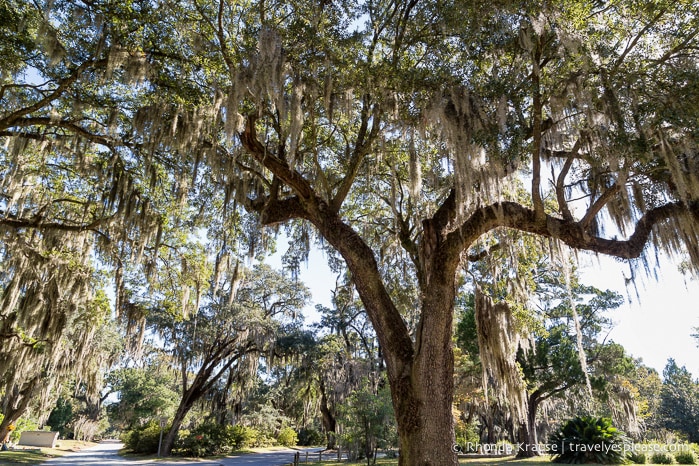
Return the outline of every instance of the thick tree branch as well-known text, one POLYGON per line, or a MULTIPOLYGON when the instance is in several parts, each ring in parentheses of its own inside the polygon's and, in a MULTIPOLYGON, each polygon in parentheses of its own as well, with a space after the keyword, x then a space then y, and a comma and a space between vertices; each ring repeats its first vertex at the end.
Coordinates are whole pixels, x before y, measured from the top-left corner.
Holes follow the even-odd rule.
POLYGON ((467 258, 469 262, 476 262, 481 260, 487 257, 494 252, 501 249, 501 245, 498 243, 489 248, 483 250, 477 253, 468 254, 467 258))
POLYGON ((450 226, 456 215, 456 192, 453 188, 432 217, 423 221, 423 231, 422 240, 420 244, 420 254, 419 261, 423 268, 422 273, 424 276, 424 286, 428 287, 432 278, 432 273, 444 266, 438 256, 437 251, 441 246, 447 230, 450 226))
POLYGON ((295 218, 302 218, 310 221, 320 233, 344 258, 352 274, 355 285, 375 328, 383 347, 393 349, 386 358, 393 373, 401 377, 409 377, 406 371, 412 361, 413 351, 412 342, 407 327, 384 285, 373 251, 352 227, 342 221, 339 215, 323 200, 314 193, 309 183, 298 173, 292 170, 286 163, 267 153, 255 134, 253 117, 248 117, 245 131, 240 136, 243 146, 261 163, 287 185, 296 191, 298 195, 280 200, 270 197, 250 201, 250 207, 261 214, 261 222, 268 225, 286 221, 295 218))
POLYGON ((44 108, 54 101, 61 97, 70 86, 77 81, 84 72, 93 67, 106 66, 107 60, 105 59, 94 61, 87 61, 79 66, 67 77, 61 81, 55 89, 50 92, 44 97, 33 104, 16 110, 15 111, 0 119, 0 129, 5 129, 14 126, 16 121, 21 118, 34 112, 44 108))
POLYGON ((349 193, 365 157, 368 153, 372 143, 378 135, 380 124, 380 113, 378 105, 374 105, 373 110, 370 115, 369 106, 369 96, 365 94, 361 116, 361 122, 355 146, 349 163, 349 167, 341 184, 331 202, 331 208, 338 213, 344 201, 349 193), (370 117, 372 120, 371 130, 368 130, 368 126, 370 117))
POLYGON ((314 197, 314 192, 307 180, 301 174, 289 167, 287 162, 268 152, 262 144, 257 138, 255 127, 256 118, 250 114, 246 119, 246 126, 244 131, 238 135, 242 144, 248 152, 252 154, 259 162, 273 173, 287 185, 296 192, 301 199, 308 200, 314 197))
MULTIPOLYGON (((25 127, 36 126, 60 128, 66 129, 92 142, 106 146, 111 147, 116 141, 111 138, 92 133, 74 122, 67 120, 59 120, 57 121, 48 117, 26 117, 24 118, 18 118, 13 121, 12 127, 25 127)), ((23 136, 22 134, 18 134, 18 136, 23 136)))
POLYGON ((260 198, 251 201, 249 207, 260 214, 260 220, 261 224, 269 226, 282 223, 292 219, 300 218, 305 219, 309 219, 308 213, 304 209, 298 197, 294 196, 280 200, 268 198, 260 198))
POLYGON ((467 247, 483 234, 497 227, 505 227, 559 240, 573 248, 587 250, 626 259, 636 258, 640 256, 648 240, 654 226, 668 219, 685 215, 690 215, 699 220, 699 202, 688 206, 680 202, 669 203, 647 211, 636 223, 634 233, 626 240, 607 239, 591 235, 580 222, 573 222, 547 215, 543 221, 539 220, 533 210, 513 202, 502 202, 478 209, 462 225, 447 236, 446 249, 455 253, 467 247))

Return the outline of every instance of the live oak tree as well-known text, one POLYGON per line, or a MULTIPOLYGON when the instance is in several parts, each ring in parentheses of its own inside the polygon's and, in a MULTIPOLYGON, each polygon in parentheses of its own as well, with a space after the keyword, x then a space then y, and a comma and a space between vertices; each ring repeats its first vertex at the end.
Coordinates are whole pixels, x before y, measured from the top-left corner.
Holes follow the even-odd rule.
MULTIPOLYGON (((0 135, 2 142, 0 153, 0 315, 2 359, 3 411, 5 415, 0 429, 3 439, 8 426, 32 404, 38 405, 39 416, 45 420, 63 382, 73 379, 87 387, 90 404, 98 406, 102 372, 113 362, 113 356, 100 345, 100 332, 111 324, 108 301, 104 292, 104 265, 137 255, 139 246, 133 249, 134 241, 143 243, 157 223, 126 163, 116 152, 114 135, 107 129, 110 114, 115 117, 113 95, 98 85, 97 74, 108 72, 107 59, 97 57, 89 38, 73 33, 85 26, 76 15, 74 22, 63 20, 60 32, 37 4, 10 1, 0 4, 2 27, 0 34, 0 135)), ((116 98, 124 105, 129 97, 116 98)))
MULTIPOLYGON (((570 0, 543 5, 514 2, 432 2, 372 0, 353 3, 196 1, 176 2, 35 2, 28 35, 41 45, 32 51, 19 47, 3 76, 0 133, 8 145, 1 155, 25 156, 27 147, 40 154, 60 154, 59 163, 43 164, 52 172, 96 182, 98 195, 76 204, 62 198, 13 204, 10 200, 26 197, 19 182, 3 186, 3 228, 15 231, 90 231, 111 241, 109 250, 139 260, 146 245, 157 242, 160 206, 168 199, 182 200, 205 177, 216 184, 230 210, 244 204, 265 225, 287 224, 312 230, 344 260, 377 335, 386 364, 401 444, 400 465, 455 465, 451 416, 453 359, 451 342, 454 296, 463 261, 487 251, 484 236, 500 228, 519 229, 574 248, 633 260, 650 248, 673 252, 686 247, 694 270, 699 262, 697 242, 699 195, 697 147, 697 5, 690 1, 588 3, 570 0), (525 199, 511 186, 518 176, 530 185, 525 199), (59 210, 77 206, 81 216, 55 214, 59 210), (39 83, 13 71, 37 71, 39 83)), ((8 2, 10 11, 22 10, 15 2, 8 2)))
MULTIPOLYGON (((581 393, 578 408, 596 414, 591 398, 594 394, 585 389, 587 384, 597 397, 602 396, 615 403, 620 400, 607 396, 623 371, 621 361, 630 360, 614 351, 619 345, 600 340, 612 324, 605 311, 619 306, 623 301, 618 293, 581 284, 572 264, 566 272, 531 242, 527 248, 518 248, 519 257, 519 277, 528 276, 530 290, 526 294, 526 303, 520 304, 503 286, 508 285, 499 273, 485 274, 490 280, 480 279, 485 270, 472 269, 477 278, 478 292, 458 299, 460 313, 456 331, 456 344, 470 360, 476 361, 480 388, 487 394, 485 399, 470 402, 482 412, 484 426, 492 442, 493 416, 498 415, 507 421, 499 424, 510 424, 513 438, 520 446, 516 454, 521 457, 540 455, 537 416, 542 406, 553 399, 573 397, 575 392, 581 393)), ((631 405, 627 411, 634 415, 634 400, 626 396, 621 401, 631 405)), ((491 265, 500 254, 500 250, 492 254, 491 265)), ((554 410, 548 409, 550 417, 554 410)))
POLYGON ((163 342, 163 349, 171 355, 174 368, 179 371, 180 399, 163 440, 162 451, 166 456, 170 454, 182 423, 192 407, 223 383, 228 391, 235 389, 234 384, 243 385, 246 378, 255 381, 260 357, 274 358, 277 347, 299 323, 300 312, 309 296, 305 285, 262 264, 251 269, 235 268, 236 277, 219 276, 220 283, 206 283, 211 289, 190 304, 182 291, 188 287, 187 276, 206 274, 206 260, 183 256, 182 261, 189 260, 188 266, 169 271, 170 277, 161 276, 161 280, 169 283, 148 291, 154 296, 143 298, 142 306, 147 307, 147 323, 163 342), (193 308, 184 313, 179 309, 184 304, 193 308))
POLYGON ((240 137, 247 156, 267 170, 265 195, 251 196, 250 205, 267 225, 303 217, 344 257, 383 346, 402 440, 402 464, 453 464, 447 443, 452 436, 451 427, 442 422, 450 416, 451 369, 450 330, 456 276, 463 253, 476 244, 479 237, 497 227, 515 228, 560 240, 570 246, 629 258, 639 256, 651 234, 658 246, 674 249, 675 236, 662 232, 670 223, 689 242, 696 241, 695 151, 690 126, 671 117, 687 118, 691 112, 665 109, 661 101, 671 99, 657 84, 679 65, 678 44, 667 43, 653 54, 650 48, 657 45, 657 33, 670 26, 663 14, 619 9, 579 11, 566 4, 558 11, 498 11, 469 22, 457 32, 441 17, 436 23, 451 36, 438 45, 464 44, 464 54, 452 59, 461 66, 439 86, 429 79, 446 70, 434 68, 440 47, 426 42, 436 32, 428 30, 438 14, 410 3, 383 10, 380 5, 368 5, 369 30, 360 62, 367 68, 364 85, 352 82, 354 109, 331 108, 333 90, 311 86, 321 81, 339 85, 333 75, 344 69, 319 70, 316 80, 303 75, 314 68, 304 63, 294 66, 294 40, 285 40, 284 32, 262 29, 259 67, 276 66, 276 60, 287 59, 288 80, 267 90, 245 121, 240 137), (421 320, 412 336, 383 281, 380 251, 372 234, 384 227, 404 249, 420 291, 421 320), (504 184, 509 173, 522 165, 532 168, 530 201, 526 204, 511 202, 504 184), (604 239, 598 228, 603 211, 630 233, 626 240, 604 239), (386 197, 384 208, 363 218, 361 202, 386 197), (602 29, 616 17, 627 30, 612 29, 613 37, 602 29), (336 149, 319 132, 329 127, 328 136, 343 135, 336 149), (558 202, 555 212, 545 209, 543 199, 548 194, 558 202), (574 211, 571 200, 581 195, 586 197, 584 208, 574 211), (333 110, 356 124, 348 130, 333 110), (665 190, 656 174, 657 168, 669 179, 665 190), (553 173, 546 186, 541 178, 552 168, 553 173), (611 46, 612 40, 626 41, 625 48, 611 46), (284 82, 289 94, 283 99, 278 96, 284 82), (574 18, 589 23, 576 30, 574 18), (491 36, 478 37, 483 27, 491 36), (438 208, 420 204, 428 199, 438 208), (678 175, 684 187, 671 180, 678 175))

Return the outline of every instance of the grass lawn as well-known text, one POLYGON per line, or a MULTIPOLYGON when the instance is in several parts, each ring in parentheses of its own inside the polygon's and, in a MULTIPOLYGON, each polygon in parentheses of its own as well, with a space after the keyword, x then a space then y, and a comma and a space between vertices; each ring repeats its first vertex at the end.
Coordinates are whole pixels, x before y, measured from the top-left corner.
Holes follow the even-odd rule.
POLYGON ((95 443, 81 441, 67 440, 58 440, 56 448, 16 447, 16 449, 7 451, 0 451, 0 464, 5 465, 35 465, 53 457, 62 456, 81 449, 95 445, 95 443))
MULTIPOLYGON (((494 466, 498 465, 511 466, 552 466, 557 463, 551 463, 549 457, 543 456, 543 457, 524 459, 514 459, 513 457, 485 459, 481 458, 477 459, 460 459, 459 464, 471 466, 494 466)), ((366 466, 366 459, 362 462, 355 462, 351 463, 347 462, 327 461, 320 463, 313 463, 309 461, 309 464, 318 464, 340 466, 366 466)), ((398 466, 398 459, 379 459, 375 464, 383 466, 398 466)), ((653 466, 651 463, 645 466, 653 466)), ((302 460, 300 464, 304 464, 302 460)))
MULTIPOLYGON (((548 459, 544 459, 540 458, 517 460, 512 458, 472 459, 461 459, 459 463, 462 465, 477 466, 494 466, 498 465, 517 466, 553 466, 548 459)), ((352 463, 333 461, 325 461, 316 464, 343 466, 366 466, 367 462, 365 461, 352 463)), ((398 459, 378 459, 376 464, 383 466, 398 466, 398 459)), ((304 464, 302 460, 300 464, 304 464)), ((309 464, 314 464, 309 461, 309 464)))

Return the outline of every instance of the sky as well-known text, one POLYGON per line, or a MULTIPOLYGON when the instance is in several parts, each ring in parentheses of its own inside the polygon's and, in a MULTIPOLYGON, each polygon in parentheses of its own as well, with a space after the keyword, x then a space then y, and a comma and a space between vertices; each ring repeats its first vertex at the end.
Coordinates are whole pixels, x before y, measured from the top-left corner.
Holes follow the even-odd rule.
POLYGON ((627 289, 624 282, 625 278, 630 276, 628 265, 620 263, 609 257, 589 260, 590 264, 581 270, 582 282, 599 288, 616 290, 626 298, 626 303, 618 309, 609 312, 609 316, 616 322, 608 338, 623 345, 629 353, 635 357, 640 357, 647 366, 654 368, 661 374, 669 358, 674 358, 678 365, 685 366, 692 374, 695 379, 699 378, 699 349, 697 340, 691 337, 695 327, 699 327, 699 280, 682 275, 678 270, 678 266, 666 257, 661 257, 657 277, 638 277, 636 281, 638 297, 632 283, 627 289))
MULTIPOLYGON (((642 358, 644 364, 657 370, 661 376, 668 359, 673 357, 679 366, 686 366, 695 379, 699 379, 699 348, 696 340, 691 337, 694 327, 699 327, 699 280, 686 277, 679 272, 676 264, 664 257, 660 257, 657 278, 638 275, 633 285, 625 286, 625 278, 630 276, 629 265, 609 257, 596 257, 579 254, 581 280, 584 284, 617 291, 625 298, 625 304, 607 314, 616 323, 607 338, 623 345, 629 354, 636 358, 642 358)), ((323 252, 314 248, 311 252, 307 264, 302 264, 299 277, 311 290, 313 302, 303 311, 307 323, 317 321, 316 303, 331 307, 331 291, 335 288, 336 277, 329 269, 323 252)), ((281 253, 277 253, 266 260, 273 268, 281 269, 281 253)), ((285 238, 280 237, 278 250, 283 252, 287 247, 285 238)))

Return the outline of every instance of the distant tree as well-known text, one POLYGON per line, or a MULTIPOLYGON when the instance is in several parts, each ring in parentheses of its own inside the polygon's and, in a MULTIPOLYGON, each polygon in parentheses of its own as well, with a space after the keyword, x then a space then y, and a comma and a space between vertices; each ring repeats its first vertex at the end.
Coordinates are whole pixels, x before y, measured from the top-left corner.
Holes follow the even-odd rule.
MULTIPOLYGON (((299 322, 281 330, 279 338, 275 342, 272 350, 262 354, 262 363, 265 367, 264 377, 265 391, 265 399, 276 409, 282 412, 289 420, 288 424, 296 426, 300 429, 309 427, 317 418, 318 391, 315 376, 319 362, 318 357, 318 336, 314 332, 301 328, 299 322)), ((248 412, 254 407, 248 406, 248 412)))
POLYGON ((641 429, 642 438, 648 439, 659 438, 657 434, 663 424, 663 420, 660 411, 662 400, 661 396, 663 383, 658 373, 655 369, 646 366, 637 360, 635 372, 632 384, 638 391, 639 398, 638 405, 638 418, 642 422, 641 429))
POLYGON ((367 465, 376 464, 376 453, 379 448, 395 447, 397 440, 397 434, 395 429, 394 416, 390 395, 385 381, 382 377, 377 379, 364 378, 360 386, 352 392, 340 407, 340 418, 343 425, 343 442, 350 452, 350 456, 367 459, 367 465))
POLYGON ((326 434, 328 448, 336 448, 339 411, 349 396, 360 387, 367 377, 378 378, 385 370, 376 336, 361 303, 354 293, 352 285, 346 281, 337 283, 333 292, 332 307, 317 306, 321 318, 318 328, 319 332, 328 332, 320 338, 315 355, 315 376, 320 394, 320 409, 323 428, 326 434))
MULTIPOLYGON (((151 305, 148 320, 153 329, 163 338, 164 350, 172 354, 173 366, 180 372, 181 396, 168 431, 163 440, 162 452, 169 456, 176 439, 178 431, 187 414, 196 403, 211 392, 225 377, 255 380, 260 356, 275 357, 277 343, 283 340, 286 331, 295 331, 302 316, 301 311, 309 296, 308 291, 302 283, 272 269, 268 265, 260 264, 249 270, 236 267, 233 273, 239 273, 238 277, 224 276, 219 277, 225 286, 213 287, 202 299, 192 297, 192 301, 184 300, 177 280, 173 281, 174 288, 162 290, 163 300, 156 299, 151 305), (193 307, 189 315, 184 315, 178 310, 183 302, 193 307)), ((190 268, 200 269, 190 262, 190 268)))
MULTIPOLYGON (((613 351, 618 345, 601 341, 602 332, 609 328, 611 322, 604 312, 619 306, 624 301, 619 294, 609 290, 603 291, 593 287, 580 284, 574 274, 571 278, 572 283, 568 284, 550 265, 544 261, 539 263, 540 271, 536 274, 534 290, 530 298, 535 307, 525 314, 513 315, 514 311, 508 306, 504 312, 511 314, 509 319, 516 322, 509 330, 523 332, 525 336, 515 354, 509 355, 517 371, 521 371, 522 383, 519 389, 525 392, 523 396, 526 419, 520 430, 520 441, 529 448, 519 450, 522 456, 536 455, 538 442, 537 427, 537 414, 540 406, 552 397, 565 397, 572 389, 585 386, 588 380, 600 391, 621 371, 618 352, 613 351), (574 301, 587 367, 582 369, 577 339, 578 331, 571 307, 571 296, 574 301)), ((478 345, 476 315, 478 311, 472 295, 466 295, 460 302, 461 315, 456 327, 456 342, 460 349, 470 356, 480 366, 480 349, 478 345)), ((513 401, 518 398, 512 393, 513 401)))
POLYGON ((663 384, 661 392, 661 400, 660 411, 664 427, 682 434, 691 442, 699 442, 699 382, 695 381, 690 373, 684 366, 679 367, 672 357, 667 363, 663 372, 663 384))
POLYGON ((113 427, 122 430, 127 430, 139 427, 152 419, 162 416, 171 416, 175 411, 179 397, 176 388, 174 375, 163 368, 160 362, 140 368, 123 368, 112 371, 109 375, 109 383, 119 400, 107 406, 110 422, 113 427))

